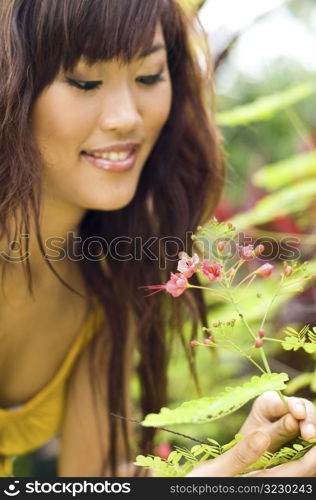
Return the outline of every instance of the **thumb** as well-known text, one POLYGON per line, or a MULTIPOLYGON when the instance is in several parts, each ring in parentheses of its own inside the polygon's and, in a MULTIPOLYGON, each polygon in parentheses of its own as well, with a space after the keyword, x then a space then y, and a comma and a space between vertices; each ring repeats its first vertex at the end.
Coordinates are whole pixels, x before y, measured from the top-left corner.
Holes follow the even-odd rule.
POLYGON ((256 431, 256 432, 248 435, 240 441, 232 448, 214 460, 203 463, 192 470, 187 476, 196 477, 232 477, 244 471, 249 466, 256 462, 264 452, 268 449, 270 442, 269 436, 266 432, 260 431, 256 431))

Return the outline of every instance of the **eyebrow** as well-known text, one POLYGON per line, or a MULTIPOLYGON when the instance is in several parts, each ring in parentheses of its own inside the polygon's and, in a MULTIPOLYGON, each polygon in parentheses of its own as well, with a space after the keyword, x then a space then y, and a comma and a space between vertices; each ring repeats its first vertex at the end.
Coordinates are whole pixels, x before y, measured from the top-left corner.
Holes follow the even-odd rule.
POLYGON ((158 51, 162 50, 166 50, 166 48, 165 44, 157 44, 147 49, 142 53, 140 54, 139 58, 144 58, 158 51))

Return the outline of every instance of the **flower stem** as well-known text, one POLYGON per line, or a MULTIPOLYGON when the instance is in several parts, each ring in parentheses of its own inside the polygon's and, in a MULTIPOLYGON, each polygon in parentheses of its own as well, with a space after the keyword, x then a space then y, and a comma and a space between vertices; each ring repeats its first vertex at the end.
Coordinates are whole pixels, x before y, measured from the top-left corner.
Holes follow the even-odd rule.
POLYGON ((255 361, 248 355, 238 346, 232 342, 233 341, 228 340, 241 355, 241 356, 245 358, 253 364, 257 368, 263 373, 266 373, 266 371, 255 361))
POLYGON ((271 373, 271 370, 265 353, 263 347, 260 347, 259 350, 259 352, 261 356, 263 363, 267 372, 267 373, 271 373))
POLYGON ((286 408, 288 408, 288 404, 287 401, 284 396, 280 390, 277 391, 277 392, 286 408))
POLYGON ((235 308, 236 311, 240 317, 245 326, 253 338, 254 339, 256 340, 257 338, 256 336, 248 324, 244 316, 240 311, 233 295, 230 291, 231 290, 227 289, 231 302, 235 308))
MULTIPOLYGON (((250 278, 254 279, 254 278, 256 275, 256 271, 254 271, 249 274, 242 280, 237 284, 239 285, 236 285, 235 290, 239 288, 239 286, 243 284, 245 282, 250 278)), ((249 282, 248 286, 250 284, 249 282)))
POLYGON ((229 301, 230 300, 226 297, 217 293, 218 292, 209 287, 199 286, 188 284, 188 288, 193 288, 206 290, 213 293, 214 296, 221 298, 227 301, 229 301))
POLYGON ((270 337, 266 337, 265 336, 264 341, 269 341, 281 343, 284 341, 277 339, 275 339, 270 337))
POLYGON ((280 292, 284 282, 284 274, 283 276, 282 274, 280 283, 268 306, 266 310, 263 318, 261 324, 260 329, 263 329, 268 313, 273 304, 273 303, 277 296, 280 292))
POLYGON ((236 268, 234 273, 231 278, 228 282, 229 287, 231 287, 234 279, 240 267, 243 265, 244 261, 245 260, 241 260, 237 262, 237 266, 236 266, 236 262, 228 271, 227 269, 226 274, 230 271, 236 267, 236 268))

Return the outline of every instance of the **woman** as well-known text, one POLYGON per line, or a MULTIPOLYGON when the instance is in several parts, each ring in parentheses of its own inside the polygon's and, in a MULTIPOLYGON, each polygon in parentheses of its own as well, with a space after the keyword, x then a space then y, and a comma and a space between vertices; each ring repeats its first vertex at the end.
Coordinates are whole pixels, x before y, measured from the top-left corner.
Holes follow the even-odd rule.
MULTIPOLYGON (((2 0, 0 10, 1 192, 1 329, 0 454, 2 458, 2 475, 12 475, 12 457, 33 450, 60 431, 61 439, 58 474, 62 476, 98 476, 133 473, 123 465, 133 460, 136 451, 129 449, 131 431, 123 417, 135 414, 129 391, 129 379, 137 371, 141 388, 140 405, 142 414, 158 411, 166 402, 167 328, 181 335, 181 319, 186 309, 190 310, 194 335, 199 321, 206 325, 205 305, 200 294, 188 294, 175 302, 158 295, 148 302, 137 287, 163 279, 174 266, 171 241, 166 244, 166 237, 176 237, 183 242, 187 233, 209 218, 219 198, 223 182, 222 158, 217 133, 205 110, 202 77, 189 47, 186 23, 174 0, 2 0), (134 367, 134 351, 139 357, 134 367)), ((253 431, 264 422, 264 448, 277 445, 300 432, 307 437, 308 427, 316 421, 313 406, 304 400, 301 413, 292 406, 285 416, 270 395, 267 403, 260 408, 260 422, 251 414, 245 425, 247 433, 243 446, 254 442, 253 431), (284 427, 285 419, 290 419, 291 431, 284 427)), ((138 439, 143 454, 151 450, 154 430, 144 428, 138 439)), ((237 446, 226 458, 225 472, 234 476, 240 450, 237 446)), ((296 475, 302 475, 298 463, 296 475)))

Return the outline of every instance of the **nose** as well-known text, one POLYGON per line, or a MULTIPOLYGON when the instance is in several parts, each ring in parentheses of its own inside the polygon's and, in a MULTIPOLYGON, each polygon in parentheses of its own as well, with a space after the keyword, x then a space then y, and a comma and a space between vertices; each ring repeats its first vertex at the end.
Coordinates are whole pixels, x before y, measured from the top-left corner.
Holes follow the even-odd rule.
POLYGON ((106 96, 101 115, 101 127, 103 131, 114 131, 121 134, 121 135, 130 133, 139 128, 142 122, 142 118, 137 107, 137 103, 132 91, 127 85, 123 84, 118 87, 117 84, 106 96))

